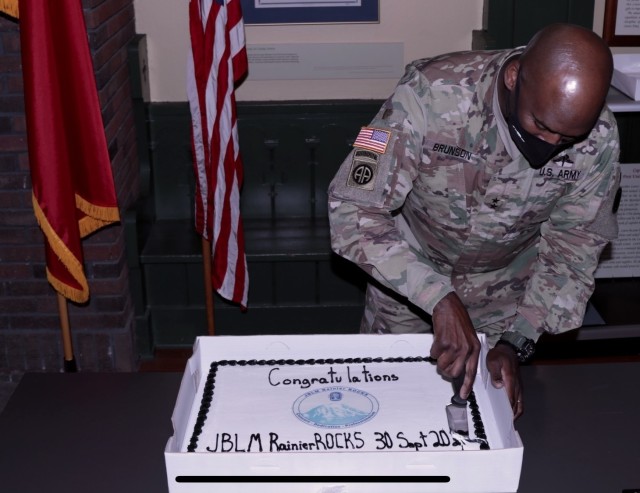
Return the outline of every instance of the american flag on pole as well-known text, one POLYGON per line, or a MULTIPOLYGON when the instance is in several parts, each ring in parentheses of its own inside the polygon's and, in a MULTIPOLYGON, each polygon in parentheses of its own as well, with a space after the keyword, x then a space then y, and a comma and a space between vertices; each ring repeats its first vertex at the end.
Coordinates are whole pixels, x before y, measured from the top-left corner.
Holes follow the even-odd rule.
POLYGON ((240 190, 243 178, 242 164, 239 149, 234 88, 247 73, 248 67, 240 0, 189 0, 189 18, 191 53, 188 58, 187 79, 187 89, 192 121, 192 146, 196 181, 195 200, 195 226, 198 233, 211 242, 212 254, 212 286, 222 297, 247 307, 248 277, 240 212, 240 190))

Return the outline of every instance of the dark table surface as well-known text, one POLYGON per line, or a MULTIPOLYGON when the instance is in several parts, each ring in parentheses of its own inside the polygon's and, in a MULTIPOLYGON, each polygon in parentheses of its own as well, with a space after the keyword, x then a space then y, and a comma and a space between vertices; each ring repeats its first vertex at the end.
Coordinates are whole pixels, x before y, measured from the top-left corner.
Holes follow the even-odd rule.
MULTIPOLYGON (((28 373, 22 379, 0 417, 0 491, 7 493, 89 492, 94 493, 164 493, 168 492, 163 453, 166 442, 172 431, 170 419, 180 383, 181 373, 100 373, 50 374, 28 373)), ((640 363, 601 363, 568 365, 540 365, 523 368, 527 412, 515 423, 524 443, 524 458, 519 493, 605 493, 640 492, 640 363)))

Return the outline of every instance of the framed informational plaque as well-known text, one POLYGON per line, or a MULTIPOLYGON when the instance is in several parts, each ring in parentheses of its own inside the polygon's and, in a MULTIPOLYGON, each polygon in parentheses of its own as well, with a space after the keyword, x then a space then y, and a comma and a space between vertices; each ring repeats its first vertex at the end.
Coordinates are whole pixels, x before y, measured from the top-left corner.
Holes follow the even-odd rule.
POLYGON ((640 235, 640 217, 637 216, 640 209, 640 163, 621 163, 621 170, 622 176, 621 185, 622 191, 620 203, 617 214, 618 228, 618 237, 609 244, 601 256, 599 265, 595 273, 595 278, 634 277, 640 277, 640 245, 637 240, 640 235))
POLYGON ((603 39, 611 46, 640 46, 640 0, 606 0, 603 30, 603 39))
POLYGON ((244 24, 274 24, 339 23, 379 23, 379 0, 241 0, 244 24))

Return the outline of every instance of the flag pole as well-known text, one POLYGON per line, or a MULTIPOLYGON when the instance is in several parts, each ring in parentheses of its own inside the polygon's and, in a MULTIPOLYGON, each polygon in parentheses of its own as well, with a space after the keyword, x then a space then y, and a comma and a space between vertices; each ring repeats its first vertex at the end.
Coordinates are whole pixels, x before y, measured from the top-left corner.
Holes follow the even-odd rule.
POLYGON ((195 180, 194 209, 195 228, 199 236, 209 238, 208 242, 203 241, 203 260, 208 313, 209 333, 213 334, 213 310, 214 294, 240 305, 243 311, 247 304, 248 276, 240 214, 240 190, 242 183, 242 164, 238 139, 238 123, 234 87, 243 80, 248 72, 248 61, 240 0, 189 0, 189 26, 191 54, 187 58, 187 71, 186 86, 191 115, 191 141, 195 180), (216 283, 211 277, 215 268, 216 283))
POLYGON ((202 246, 203 266, 205 293, 208 332, 210 336, 215 335, 214 314, 214 307, 212 283, 211 250, 211 244, 209 240, 202 237, 202 246))
POLYGON ((83 266, 82 239, 101 228, 120 220, 115 188, 87 33, 82 4, 79 0, 54 2, 47 0, 19 0, 20 34, 27 139, 32 188, 32 201, 36 220, 44 235, 47 278, 57 293, 57 300, 64 350, 64 371, 76 372, 69 323, 67 298, 80 304, 89 300, 89 289, 83 266))
POLYGON ((77 370, 75 358, 73 352, 72 342, 70 330, 67 301, 65 297, 59 293, 57 293, 59 315, 60 317, 64 355, 64 371, 67 372, 75 373, 77 370))

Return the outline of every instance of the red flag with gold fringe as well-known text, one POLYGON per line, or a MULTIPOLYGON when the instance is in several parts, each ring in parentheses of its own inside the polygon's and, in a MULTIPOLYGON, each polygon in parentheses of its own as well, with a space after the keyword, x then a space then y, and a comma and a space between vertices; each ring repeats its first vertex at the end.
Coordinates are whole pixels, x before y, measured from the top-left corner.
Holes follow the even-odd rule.
POLYGON ((48 280, 59 293, 74 302, 86 302, 89 297, 89 289, 83 266, 83 255, 81 239, 102 227, 119 220, 116 196, 82 8, 81 0, 19 0, 21 46, 29 155, 32 183, 34 212, 45 237, 47 272, 48 280))

